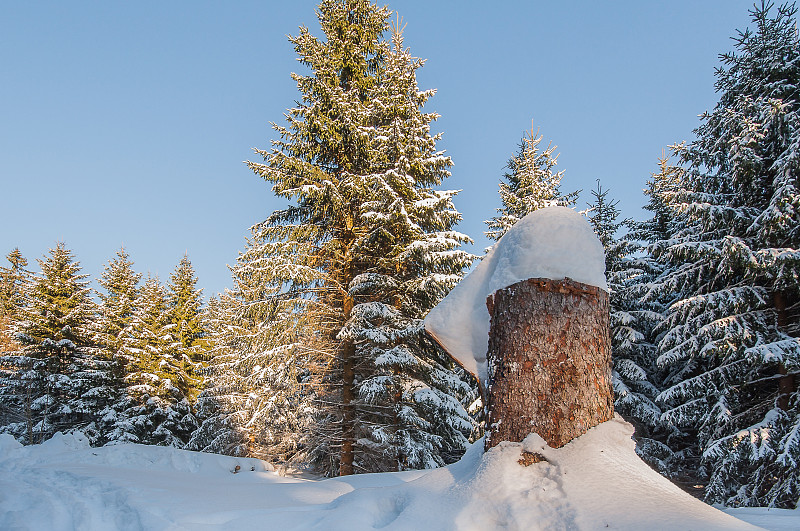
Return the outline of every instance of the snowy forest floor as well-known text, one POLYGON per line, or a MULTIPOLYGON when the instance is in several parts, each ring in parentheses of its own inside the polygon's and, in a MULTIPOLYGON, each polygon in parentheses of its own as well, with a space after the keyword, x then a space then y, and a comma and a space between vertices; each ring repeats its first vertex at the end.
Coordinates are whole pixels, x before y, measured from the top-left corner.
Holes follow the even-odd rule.
POLYGON ((800 511, 756 509, 718 510, 691 497, 647 467, 635 454, 631 426, 618 418, 600 425, 561 449, 551 449, 535 434, 520 444, 502 444, 484 455, 481 440, 457 463, 441 469, 365 475, 319 480, 282 477, 260 460, 199 453, 164 447, 125 444, 92 449, 81 435, 58 436, 40 445, 23 447, 8 435, 0 435, 0 530, 219 529, 414 529, 684 529, 755 529, 750 523, 772 530, 800 529, 800 511), (518 463, 522 449, 541 454, 547 460, 525 467, 518 463))

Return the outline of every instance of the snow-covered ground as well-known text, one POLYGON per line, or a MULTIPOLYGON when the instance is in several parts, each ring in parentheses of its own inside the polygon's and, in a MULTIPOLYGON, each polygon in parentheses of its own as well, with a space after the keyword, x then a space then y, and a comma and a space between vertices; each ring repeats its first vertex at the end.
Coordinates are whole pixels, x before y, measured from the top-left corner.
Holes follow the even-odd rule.
POLYGON ((483 455, 481 441, 472 447, 460 462, 441 469, 366 475, 320 480, 281 477, 261 461, 132 444, 91 449, 82 437, 59 435, 41 445, 23 447, 7 435, 0 436, 0 529, 43 530, 182 529, 214 530, 293 529, 499 529, 682 529, 755 529, 743 520, 771 529, 800 529, 799 511, 731 510, 740 520, 694 499, 648 468, 634 453, 631 426, 618 418, 600 425, 561 449, 553 450, 534 434, 520 444, 504 443, 483 455), (548 460, 525 467, 518 463, 522 448, 542 455, 548 460))

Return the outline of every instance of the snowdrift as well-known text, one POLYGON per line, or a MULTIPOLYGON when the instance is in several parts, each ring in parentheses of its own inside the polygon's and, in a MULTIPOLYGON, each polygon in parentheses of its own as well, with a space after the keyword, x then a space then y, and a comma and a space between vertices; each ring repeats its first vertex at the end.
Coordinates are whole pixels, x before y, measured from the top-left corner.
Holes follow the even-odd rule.
POLYGON ((434 470, 365 475, 323 480, 283 478, 262 461, 133 444, 93 448, 80 436, 58 436, 41 445, 23 447, 7 435, 0 437, 0 529, 44 530, 173 529, 231 530, 264 529, 301 529, 350 530, 374 528, 452 530, 663 529, 743 530, 756 528, 690 497, 646 466, 635 454, 631 426, 618 418, 600 425, 560 449, 549 449, 540 437, 532 434, 521 444, 504 443, 484 454, 482 441, 477 442, 457 464, 434 470), (548 460, 525 467, 518 463, 522 449, 543 455, 548 460))

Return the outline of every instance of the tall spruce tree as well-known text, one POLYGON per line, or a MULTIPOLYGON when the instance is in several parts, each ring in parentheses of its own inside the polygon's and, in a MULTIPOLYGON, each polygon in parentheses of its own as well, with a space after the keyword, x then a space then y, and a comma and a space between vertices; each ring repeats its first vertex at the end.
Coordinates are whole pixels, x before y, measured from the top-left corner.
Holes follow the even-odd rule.
POLYGON ((558 156, 554 154, 556 146, 550 144, 543 150, 541 144, 543 136, 532 128, 521 140, 517 154, 511 157, 506 165, 507 171, 503 176, 499 185, 502 207, 497 209, 498 215, 485 222, 489 229, 485 234, 491 239, 498 240, 520 219, 529 213, 548 206, 572 206, 577 198, 578 191, 562 195, 560 188, 564 170, 554 172, 558 156))
POLYGON ((673 444, 685 446, 684 457, 700 456, 704 467, 698 473, 708 476, 706 499, 731 505, 762 505, 794 507, 800 494, 797 464, 800 459, 800 401, 794 376, 800 366, 799 319, 800 197, 797 180, 800 169, 800 52, 793 5, 774 6, 763 2, 751 11, 754 29, 738 33, 734 52, 723 55, 715 84, 721 98, 712 112, 703 115, 694 142, 676 147, 680 167, 671 171, 679 177, 670 199, 673 221, 669 237, 652 246, 665 271, 658 288, 670 299, 659 343, 659 363, 666 372, 666 388, 658 397, 666 419, 685 435, 673 444))
POLYGON ((315 451, 314 460, 325 472, 340 474, 438 464, 448 445, 459 445, 447 421, 431 418, 434 411, 443 419, 462 418, 455 431, 466 430, 468 423, 454 402, 439 394, 436 381, 458 381, 453 372, 425 358, 419 317, 458 280, 472 257, 457 248, 469 238, 452 230, 460 216, 450 201, 454 193, 431 190, 449 174, 450 159, 435 150, 436 137, 430 135, 429 125, 436 115, 421 113, 420 107, 433 93, 417 90, 414 72, 421 64, 384 40, 389 12, 365 0, 323 0, 317 14, 326 40, 314 38, 305 27, 291 41, 309 75, 292 74, 303 97, 299 105, 288 112, 288 126, 274 126, 280 137, 271 151, 256 150, 266 163, 247 163, 257 174, 273 184, 273 191, 294 204, 272 214, 261 226, 261 264, 278 293, 273 295, 303 315, 303 333, 326 358, 327 371, 319 376, 320 414, 306 444, 315 451), (402 441, 409 455, 380 456, 383 450, 402 441), (414 383, 404 396, 400 385, 405 377, 426 385, 414 383), (449 430, 449 437, 438 434, 436 430, 449 430))
POLYGON ((356 398, 361 416, 359 427, 360 458, 367 470, 391 470, 440 466, 462 455, 472 426, 462 403, 472 392, 463 374, 458 377, 447 357, 425 338, 421 319, 461 278, 462 270, 472 262, 470 254, 455 249, 469 238, 451 230, 460 217, 451 202, 455 192, 434 190, 449 174, 450 159, 435 149, 437 137, 430 134, 430 125, 438 115, 422 112, 422 106, 436 91, 419 91, 415 72, 424 62, 412 56, 405 46, 399 20, 392 28, 391 47, 369 103, 369 128, 371 151, 376 159, 372 173, 363 180, 370 197, 361 207, 363 233, 355 242, 365 269, 349 283, 354 305, 350 319, 338 335, 355 343, 356 398))

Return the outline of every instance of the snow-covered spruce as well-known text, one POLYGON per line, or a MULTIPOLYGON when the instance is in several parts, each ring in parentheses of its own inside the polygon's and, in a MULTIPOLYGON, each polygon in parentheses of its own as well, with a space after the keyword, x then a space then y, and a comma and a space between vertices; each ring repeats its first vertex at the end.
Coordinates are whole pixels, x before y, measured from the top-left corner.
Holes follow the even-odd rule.
POLYGON ((138 288, 135 308, 125 329, 122 344, 118 353, 124 363, 123 370, 123 380, 124 392, 108 411, 104 412, 101 418, 105 438, 113 444, 128 442, 183 447, 198 425, 190 403, 198 383, 193 362, 179 355, 170 331, 176 327, 169 320, 167 292, 157 277, 147 277, 142 286, 138 288))
POLYGON ((197 410, 204 422, 193 436, 187 448, 223 454, 258 457, 279 465, 304 463, 309 457, 302 441, 312 427, 317 408, 315 404, 315 377, 325 360, 320 355, 313 335, 305 335, 311 325, 308 314, 290 298, 281 297, 280 286, 276 286, 271 276, 272 270, 264 265, 265 259, 259 230, 254 230, 236 264, 231 268, 234 284, 233 288, 210 302, 208 312, 209 339, 212 345, 211 358, 206 374, 208 384, 198 399, 197 410))
MULTIPOLYGON (((652 226, 664 234, 661 220, 654 219, 639 224, 629 219, 619 220, 618 202, 610 199, 598 180, 597 190, 592 190, 593 201, 588 204, 587 217, 605 250, 606 274, 610 292, 610 329, 613 367, 612 376, 615 397, 614 410, 636 426, 637 453, 663 474, 669 472, 669 464, 674 456, 671 450, 661 442, 673 431, 661 421, 661 410, 654 401, 660 390, 655 383, 659 381, 653 335, 654 326, 661 320, 663 306, 659 301, 646 300, 649 283, 663 270, 642 250, 643 242, 654 240, 649 231, 652 226), (630 230, 621 237, 617 234, 623 227, 630 230)), ((646 191, 652 200, 646 207, 659 216, 661 211, 653 194, 646 191)), ((652 186, 663 186, 662 179, 656 174, 648 184, 652 186)))
POLYGON ((35 277, 27 293, 27 300, 21 311, 19 341, 23 346, 22 350, 5 355, 0 362, 4 368, 2 373, 3 399, 5 406, 17 408, 17 418, 8 418, 11 422, 0 429, 30 443, 43 441, 57 431, 84 430, 94 443, 101 443, 101 434, 97 426, 98 415, 113 401, 116 391, 112 381, 110 360, 93 344, 91 323, 95 308, 89 294, 87 276, 81 273, 80 265, 63 243, 59 242, 39 263, 42 274, 35 277))
POLYGON ((503 175, 499 187, 499 191, 502 207, 497 209, 498 215, 486 221, 487 227, 486 235, 493 240, 498 240, 518 221, 528 214, 536 210, 550 206, 572 206, 579 192, 564 194, 560 193, 560 186, 564 171, 553 172, 558 156, 554 154, 556 146, 550 144, 542 150, 541 144, 543 136, 532 129, 521 139, 517 154, 511 157, 506 166, 508 171, 503 175))
POLYGON ((391 44, 385 40, 390 12, 365 0, 342 1, 324 0, 317 11, 325 39, 316 39, 305 27, 291 40, 308 74, 292 74, 302 95, 299 105, 287 112, 287 126, 274 126, 279 136, 271 150, 256 150, 265 163, 247 163, 260 176, 272 184, 273 191, 291 203, 257 226, 255 254, 265 282, 275 290, 268 297, 294 312, 293 334, 278 336, 267 350, 278 353, 294 342, 311 345, 320 362, 311 369, 323 369, 308 376, 316 399, 315 423, 304 431, 300 445, 311 453, 309 460, 330 475, 432 466, 454 460, 464 450, 471 425, 463 404, 473 391, 466 376, 421 335, 420 319, 455 285, 474 257, 458 248, 470 238, 453 230, 461 216, 451 201, 456 192, 435 190, 449 174, 450 159, 435 148, 438 137, 429 128, 438 115, 421 111, 434 92, 417 88, 416 70, 424 64, 405 49, 400 28, 394 28, 391 44))
POLYGON ((800 367, 800 315, 796 309, 800 298, 800 193, 797 186, 800 162, 800 52, 794 6, 762 3, 751 11, 754 28, 736 36, 734 52, 723 55, 715 84, 721 98, 712 112, 703 115, 694 141, 675 147, 678 163, 662 170, 664 185, 656 193, 667 210, 667 233, 651 245, 649 250, 664 272, 648 286, 647 300, 667 303, 666 316, 658 328, 658 362, 665 374, 658 402, 663 411, 662 419, 678 430, 666 441, 682 458, 684 470, 696 469, 700 482, 708 478, 706 499, 733 505, 761 505, 794 507, 800 494, 797 464, 800 459, 800 397, 794 377, 800 367), (698 457, 704 466, 697 470, 698 457))

